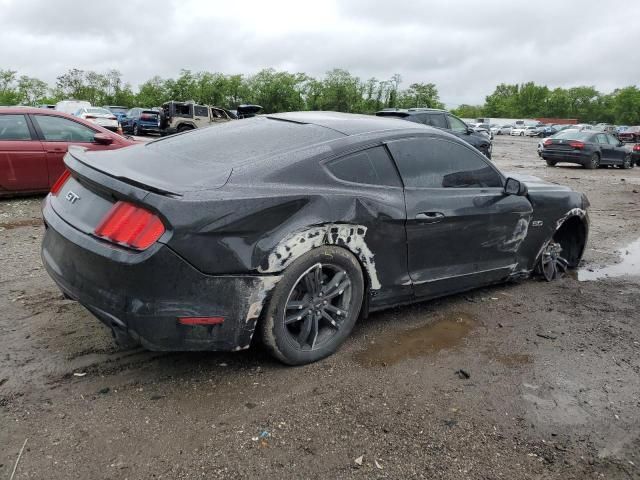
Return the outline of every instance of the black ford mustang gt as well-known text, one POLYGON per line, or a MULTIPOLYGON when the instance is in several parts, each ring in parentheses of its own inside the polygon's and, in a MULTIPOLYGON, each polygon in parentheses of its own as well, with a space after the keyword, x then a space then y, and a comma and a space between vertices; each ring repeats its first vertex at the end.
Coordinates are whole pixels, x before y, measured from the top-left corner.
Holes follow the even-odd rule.
POLYGON ((333 353, 345 339, 359 316, 393 305, 428 299, 540 272, 549 280, 580 262, 588 232, 587 199, 566 187, 545 183, 535 177, 507 178, 476 150, 453 135, 433 128, 400 120, 326 112, 267 115, 208 128, 116 151, 98 152, 71 149, 65 159, 67 170, 44 202, 45 233, 41 256, 48 272, 66 295, 77 300, 111 328, 119 343, 139 343, 151 350, 236 350, 248 348, 255 330, 277 358, 292 365, 312 362, 333 353))

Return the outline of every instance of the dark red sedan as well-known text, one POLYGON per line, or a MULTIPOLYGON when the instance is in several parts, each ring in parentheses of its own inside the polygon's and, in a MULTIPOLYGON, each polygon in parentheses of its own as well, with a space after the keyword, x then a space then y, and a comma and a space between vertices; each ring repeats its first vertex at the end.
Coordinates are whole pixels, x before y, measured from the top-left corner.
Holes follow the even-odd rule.
POLYGON ((0 109, 0 196, 8 196, 48 192, 56 180, 64 170, 63 158, 67 151, 69 145, 79 145, 91 150, 108 150, 121 148, 137 143, 86 120, 53 110, 36 108, 9 107, 0 109))
POLYGON ((627 142, 640 142, 640 126, 631 126, 623 131, 618 133, 618 137, 620 141, 627 142))

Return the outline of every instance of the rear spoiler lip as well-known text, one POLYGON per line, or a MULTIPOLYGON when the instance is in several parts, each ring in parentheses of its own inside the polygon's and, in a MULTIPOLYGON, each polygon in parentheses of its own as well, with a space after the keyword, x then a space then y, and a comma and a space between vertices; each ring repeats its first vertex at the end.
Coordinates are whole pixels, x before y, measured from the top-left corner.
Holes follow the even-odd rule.
POLYGON ((136 199, 142 201, 147 194, 153 193, 168 197, 176 198, 180 198, 184 195, 178 193, 147 185, 125 177, 111 175, 94 167, 82 159, 82 153, 86 152, 86 148, 75 146, 70 146, 67 153, 64 158, 66 168, 86 179, 100 189, 107 189, 136 199), (131 188, 122 188, 127 186, 131 188))

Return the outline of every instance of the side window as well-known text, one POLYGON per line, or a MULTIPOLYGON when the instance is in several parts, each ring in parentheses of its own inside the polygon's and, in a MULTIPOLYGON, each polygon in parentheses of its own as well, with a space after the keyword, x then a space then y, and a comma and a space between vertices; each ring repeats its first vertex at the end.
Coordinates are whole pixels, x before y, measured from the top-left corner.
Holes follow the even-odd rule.
POLYGON ((202 117, 209 117, 209 111, 208 107, 196 105, 194 108, 195 116, 202 117))
POLYGON ((31 135, 24 115, 10 114, 0 115, 0 141, 5 140, 31 140, 31 135))
POLYGON ((620 141, 611 135, 606 135, 606 136, 608 140, 609 144, 614 145, 618 145, 620 141))
POLYGON ((460 133, 465 133, 467 130, 467 125, 462 121, 456 117, 452 115, 447 115, 451 130, 460 133))
POLYGON ((53 116, 39 115, 32 116, 39 126, 46 141, 88 142, 93 142, 93 138, 96 133, 95 131, 81 124, 65 118, 53 116))
POLYGON ((339 158, 331 161, 326 164, 326 168, 336 177, 342 180, 357 183, 372 185, 381 185, 399 187, 403 186, 391 160, 384 147, 376 147, 339 158))
POLYGON ((602 144, 608 144, 608 142, 605 134, 598 134, 597 133, 596 138, 597 143, 602 144))
POLYGON ((389 148, 395 160, 405 185, 409 187, 424 188, 499 188, 503 186, 502 177, 484 159, 481 154, 471 148, 452 141, 434 137, 425 137, 398 141, 389 143, 389 148))
POLYGON ((444 114, 439 113, 437 114, 427 114, 428 121, 427 124, 437 128, 447 129, 448 127, 444 114))

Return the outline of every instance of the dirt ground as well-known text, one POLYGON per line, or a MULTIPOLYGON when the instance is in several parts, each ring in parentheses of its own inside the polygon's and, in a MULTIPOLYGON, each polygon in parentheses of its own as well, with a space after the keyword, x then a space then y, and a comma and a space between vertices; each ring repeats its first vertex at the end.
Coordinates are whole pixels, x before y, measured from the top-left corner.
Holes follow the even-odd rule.
MULTIPOLYGON (((0 201, 0 477, 9 479, 25 441, 15 479, 359 478, 484 479, 640 479, 640 276, 581 281, 575 274, 549 284, 536 278, 379 313, 359 323, 342 350, 327 360, 299 368, 284 367, 258 349, 233 354, 160 354, 139 350, 119 351, 112 343, 109 332, 82 307, 63 298, 41 266, 39 249, 42 233, 39 198, 0 201), (470 378, 456 374, 462 368, 470 378)), ((583 267, 585 273, 621 261, 626 270, 640 274, 636 256, 640 251, 640 168, 587 170, 571 166, 549 168, 536 156, 534 138, 496 137, 493 158, 502 170, 532 174, 568 185, 587 194, 591 202, 591 233, 583 267)))

